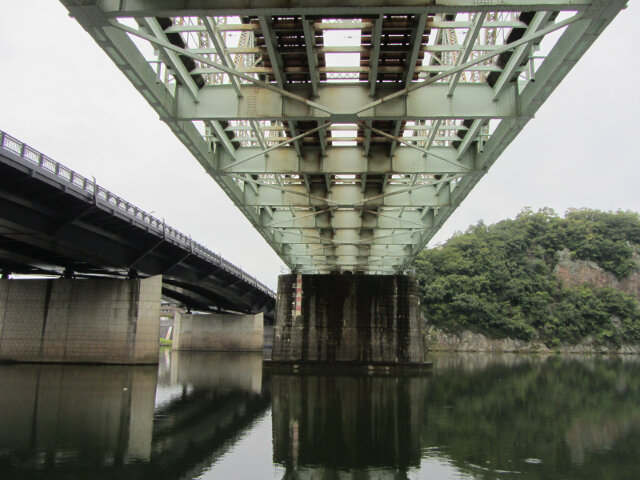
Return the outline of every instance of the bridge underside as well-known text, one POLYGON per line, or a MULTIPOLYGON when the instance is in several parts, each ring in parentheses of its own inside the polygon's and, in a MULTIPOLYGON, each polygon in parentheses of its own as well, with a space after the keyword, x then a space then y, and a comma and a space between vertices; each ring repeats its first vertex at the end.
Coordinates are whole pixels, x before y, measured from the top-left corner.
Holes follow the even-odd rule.
POLYGON ((355 272, 384 274, 402 272, 451 214, 611 20, 625 6, 626 0, 505 0, 498 2, 467 0, 357 2, 264 0, 260 2, 105 0, 62 0, 70 11, 293 271, 304 273, 355 272))
POLYGON ((105 277, 137 277, 162 276, 162 295, 193 309, 204 311, 263 312, 271 320, 274 314, 275 296, 267 287, 208 249, 108 191, 42 154, 0 131, 0 270, 1 274, 44 275, 96 278, 105 277))

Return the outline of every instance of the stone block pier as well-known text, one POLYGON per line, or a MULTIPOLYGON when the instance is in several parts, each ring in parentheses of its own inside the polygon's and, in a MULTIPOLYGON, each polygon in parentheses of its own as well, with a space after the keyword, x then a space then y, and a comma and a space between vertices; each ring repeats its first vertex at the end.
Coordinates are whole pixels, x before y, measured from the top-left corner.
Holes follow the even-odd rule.
POLYGON ((212 351, 228 352, 253 351, 262 351, 264 342, 264 322, 263 313, 253 314, 212 314, 202 313, 200 314, 176 314, 174 326, 173 350, 212 351))
POLYGON ((362 366, 367 368, 386 367, 426 367, 423 334, 421 329, 417 278, 405 275, 353 275, 345 274, 301 275, 292 274, 279 276, 276 322, 271 366, 275 368, 289 364, 297 368, 307 365, 362 366))
POLYGON ((162 280, 161 275, 149 278, 129 280, 104 278, 100 279, 0 280, 0 361, 144 364, 158 363, 158 343, 160 303, 162 280))

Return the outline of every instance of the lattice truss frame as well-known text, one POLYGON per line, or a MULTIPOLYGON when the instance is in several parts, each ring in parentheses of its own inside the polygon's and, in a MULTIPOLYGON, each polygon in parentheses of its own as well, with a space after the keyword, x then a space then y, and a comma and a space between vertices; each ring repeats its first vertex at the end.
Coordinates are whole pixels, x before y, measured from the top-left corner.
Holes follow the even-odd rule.
POLYGON ((348 8, 333 0, 297 2, 274 0, 251 2, 140 0, 61 0, 292 270, 308 274, 338 271, 402 273, 592 43, 625 4, 625 0, 478 0, 386 1, 355 0, 348 8))

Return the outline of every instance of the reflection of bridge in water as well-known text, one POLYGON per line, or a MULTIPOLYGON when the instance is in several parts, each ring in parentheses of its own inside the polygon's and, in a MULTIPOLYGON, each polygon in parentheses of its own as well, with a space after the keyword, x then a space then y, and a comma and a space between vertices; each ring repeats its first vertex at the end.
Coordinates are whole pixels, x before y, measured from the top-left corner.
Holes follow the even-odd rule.
POLYGON ((158 380, 159 392, 167 386, 170 393, 173 385, 174 392, 166 400, 157 405, 154 415, 153 440, 151 450, 150 468, 158 478, 194 478, 215 463, 231 449, 241 436, 251 429, 256 421, 265 415, 268 410, 271 400, 268 382, 262 379, 261 353, 249 354, 223 354, 191 352, 172 352, 168 371, 161 367, 158 380))
POLYGON ((223 360, 211 354, 174 353, 169 369, 158 374, 157 366, 136 366, 0 365, 0 467, 10 477, 29 471, 29 478, 49 478, 53 475, 79 474, 91 468, 90 478, 141 478, 171 479, 195 477, 227 452, 241 434, 250 429, 253 423, 267 412, 271 400, 268 385, 262 385, 261 354, 226 355, 223 360), (161 403, 154 409, 156 389, 161 403))
POLYGON ((298 475, 284 478, 332 478, 340 472, 349 472, 344 478, 369 478, 367 471, 376 470, 378 478, 405 478, 409 469, 419 467, 421 458, 420 434, 424 420, 424 400, 429 380, 423 376, 321 376, 275 375, 271 377, 273 432, 273 460, 286 468, 287 472, 298 475))
POLYGON ((436 372, 428 377, 400 376, 262 375, 259 355, 217 355, 174 352, 161 360, 159 373, 152 367, 122 366, 0 365, 0 470, 5 478, 47 479, 68 476, 103 479, 262 478, 268 474, 285 479, 383 479, 424 478, 498 476, 503 470, 519 471, 533 479, 552 478, 560 470, 567 479, 633 478, 637 467, 637 448, 640 441, 640 410, 636 399, 640 384, 640 365, 635 358, 573 358, 512 355, 435 356, 436 372), (594 401, 584 402, 586 388, 594 401), (524 462, 532 456, 538 463, 524 462), (229 464, 236 469, 229 475, 229 464))
POLYGON ((27 472, 34 479, 66 474, 72 475, 91 469, 91 478, 153 478, 158 479, 195 478, 213 466, 272 409, 273 462, 288 472, 303 475, 314 472, 322 464, 321 471, 355 470, 363 472, 373 466, 387 475, 419 466, 423 402, 427 379, 423 377, 328 377, 279 375, 263 379, 260 354, 219 354, 188 352, 173 352, 160 360, 160 368, 122 366, 0 365, 0 465, 9 475, 27 472))

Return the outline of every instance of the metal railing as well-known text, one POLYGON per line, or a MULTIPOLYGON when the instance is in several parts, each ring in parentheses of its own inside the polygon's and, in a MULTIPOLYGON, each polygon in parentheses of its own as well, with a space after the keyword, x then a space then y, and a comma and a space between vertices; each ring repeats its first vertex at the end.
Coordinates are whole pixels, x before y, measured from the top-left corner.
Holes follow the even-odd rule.
POLYGON ((96 184, 94 180, 88 179, 4 132, 0 129, 0 148, 11 152, 26 160, 46 173, 54 175, 60 183, 78 190, 98 205, 102 204, 110 207, 114 213, 119 213, 142 224, 146 228, 168 241, 188 251, 193 255, 206 260, 237 276, 247 283, 269 295, 275 297, 275 293, 265 285, 243 270, 201 244, 192 240, 192 238, 169 226, 165 222, 142 210, 106 189, 96 184))

